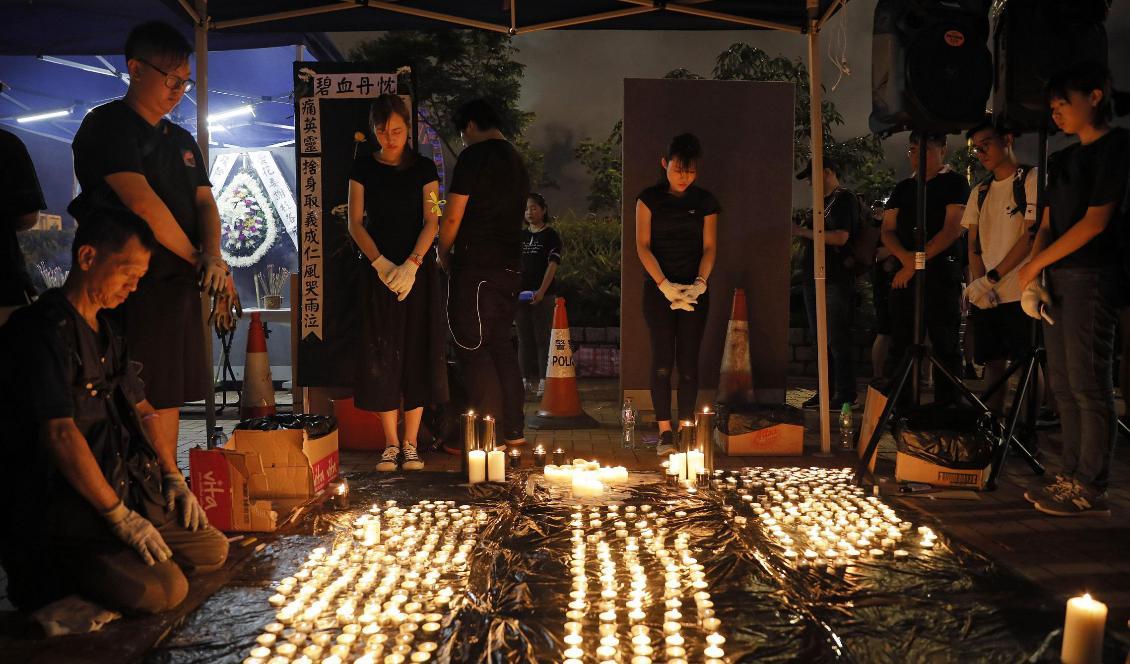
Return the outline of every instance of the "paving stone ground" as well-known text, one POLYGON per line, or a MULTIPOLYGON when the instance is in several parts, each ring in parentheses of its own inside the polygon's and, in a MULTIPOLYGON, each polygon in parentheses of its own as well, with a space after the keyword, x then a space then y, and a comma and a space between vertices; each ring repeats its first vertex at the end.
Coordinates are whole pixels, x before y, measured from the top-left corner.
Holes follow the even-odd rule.
MULTIPOLYGON (((976 493, 973 500, 936 499, 929 497, 893 497, 902 505, 935 518, 944 532, 990 555, 994 559, 1064 599, 1088 590, 1110 606, 1109 626, 1130 642, 1130 555, 1130 468, 1127 439, 1119 438, 1109 495, 1113 515, 1109 518, 1055 518, 1040 514, 1023 497, 1024 488, 1033 475, 1025 463, 1014 456, 1006 466, 996 491, 976 493)), ((657 469, 659 460, 651 448, 627 450, 620 445, 619 392, 616 380, 582 380, 580 384, 584 409, 599 422, 597 428, 566 431, 527 431, 529 443, 551 450, 560 446, 572 456, 595 457, 607 464, 624 465, 631 469, 657 469)), ((819 446, 818 419, 812 411, 806 413, 806 453, 804 457, 779 458, 717 458, 718 467, 813 465, 830 466, 851 464, 852 456, 813 457, 819 446)), ((178 447, 180 464, 187 470, 187 450, 205 441, 205 427, 199 409, 187 411, 178 447)), ((344 451, 341 456, 343 472, 372 472, 378 453, 344 451)), ((1058 468, 1058 432, 1040 433, 1042 457, 1050 469, 1058 468)), ((457 471, 458 458, 434 453, 424 457, 429 468, 457 471)), ((803 382, 789 389, 789 402, 799 404, 813 393, 803 382)), ((230 418, 219 420, 229 433, 236 420, 230 418)), ((655 431, 641 424, 641 437, 655 436, 655 431)), ((893 456, 888 444, 881 450, 881 460, 893 456)), ((527 403, 527 413, 536 410, 537 403, 527 403)), ((288 395, 279 393, 281 403, 288 395)))

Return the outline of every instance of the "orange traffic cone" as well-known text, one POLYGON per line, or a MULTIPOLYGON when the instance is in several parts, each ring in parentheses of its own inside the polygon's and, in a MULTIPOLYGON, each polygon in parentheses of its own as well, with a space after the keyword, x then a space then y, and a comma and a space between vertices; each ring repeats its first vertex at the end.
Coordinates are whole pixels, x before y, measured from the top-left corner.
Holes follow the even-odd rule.
POLYGON ((598 426, 596 421, 585 413, 581 407, 564 298, 558 296, 555 300, 553 327, 550 338, 545 385, 542 401, 538 413, 528 419, 527 426, 532 429, 567 429, 594 428, 598 426))
POLYGON ((716 400, 720 403, 732 405, 750 404, 754 403, 754 396, 749 345, 749 329, 746 296, 743 288, 734 288, 731 317, 728 324, 724 349, 720 371, 719 385, 716 400))
POLYGON ((276 413, 274 393, 264 328, 259 313, 253 312, 251 316, 240 401, 240 419, 269 416, 276 413))

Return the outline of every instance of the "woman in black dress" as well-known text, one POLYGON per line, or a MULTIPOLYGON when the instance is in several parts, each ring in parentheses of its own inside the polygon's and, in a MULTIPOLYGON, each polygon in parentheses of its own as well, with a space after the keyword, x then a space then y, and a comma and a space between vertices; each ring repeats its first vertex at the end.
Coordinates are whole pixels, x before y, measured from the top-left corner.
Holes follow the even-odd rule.
POLYGON ((693 134, 682 134, 674 138, 660 163, 664 173, 659 183, 640 192, 636 202, 636 250, 650 280, 644 279, 643 314, 649 330, 651 346, 651 394, 660 435, 657 453, 664 456, 675 450, 671 421, 671 374, 677 363, 679 373, 678 392, 678 413, 681 420, 693 419, 698 387, 699 354, 708 310, 707 281, 714 266, 719 203, 711 193, 694 185, 702 155, 701 145, 693 134))
POLYGON ((387 444, 376 470, 395 471, 399 462, 405 471, 424 468, 416 447, 424 405, 444 401, 445 385, 438 277, 432 245, 438 228, 438 177, 435 164, 408 147, 410 114, 404 102, 396 95, 381 95, 371 104, 370 123, 380 149, 356 158, 349 176, 349 232, 374 269, 360 279, 361 339, 355 402, 358 408, 379 412, 387 444), (405 436, 401 446, 397 425, 397 412, 403 398, 405 436))

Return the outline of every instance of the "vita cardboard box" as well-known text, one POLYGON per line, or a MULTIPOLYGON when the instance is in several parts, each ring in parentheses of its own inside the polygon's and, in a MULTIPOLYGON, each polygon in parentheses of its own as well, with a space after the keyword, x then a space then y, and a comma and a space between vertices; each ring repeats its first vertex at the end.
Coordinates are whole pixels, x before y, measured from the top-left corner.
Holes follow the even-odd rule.
POLYGON ((960 469, 941 466, 900 451, 896 455, 895 477, 898 482, 916 482, 939 486, 981 489, 985 486, 991 470, 991 465, 978 469, 960 469))
POLYGON ((195 448, 190 450, 190 470, 192 490, 203 508, 210 524, 222 531, 253 531, 268 532, 276 529, 277 515, 269 500, 251 500, 251 494, 265 492, 267 479, 258 454, 221 448, 210 450, 195 448))
POLYGON ((237 430, 223 447, 211 450, 196 449, 190 450, 190 473, 192 477, 192 488, 212 524, 221 530, 246 531, 271 531, 276 528, 279 513, 284 513, 312 498, 339 475, 338 434, 336 430, 325 436, 310 438, 304 430, 281 429, 272 431, 237 430))
POLYGON ((735 435, 718 432, 716 438, 719 451, 729 456, 802 456, 803 450, 804 427, 799 425, 782 423, 757 430, 735 435))

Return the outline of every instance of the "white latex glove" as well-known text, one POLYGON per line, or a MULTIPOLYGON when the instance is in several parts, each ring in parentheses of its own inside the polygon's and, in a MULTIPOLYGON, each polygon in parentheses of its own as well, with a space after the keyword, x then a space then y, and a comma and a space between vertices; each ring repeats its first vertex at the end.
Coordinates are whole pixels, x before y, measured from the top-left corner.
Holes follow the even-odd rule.
POLYGON ((181 523, 185 528, 194 531, 207 525, 207 516, 196 498, 187 485, 182 475, 178 473, 168 473, 163 475, 163 494, 166 500, 166 509, 170 511, 177 510, 181 518, 181 523))
POLYGON ((987 275, 974 280, 965 288, 964 295, 969 302, 978 308, 983 309, 993 308, 999 304, 999 297, 994 289, 994 285, 989 281, 987 275))
POLYGON ((685 298, 683 299, 678 299, 670 304, 670 308, 673 310, 684 310, 690 312, 694 312, 694 302, 685 298))
POLYGON ((172 553, 160 534, 151 522, 132 510, 128 509, 120 500, 115 507, 103 514, 114 534, 123 542, 131 546, 150 567, 158 562, 163 562, 171 558, 172 553))
POLYGON ((413 286, 418 266, 411 260, 406 260, 405 262, 393 268, 389 276, 387 284, 390 289, 396 292, 401 296, 397 298, 402 301, 413 286))
POLYGON ((692 303, 697 303, 698 297, 705 293, 707 289, 707 286, 704 280, 696 280, 694 283, 687 287, 685 294, 685 298, 692 303))
POLYGON ((1021 304, 1022 308, 1026 314, 1033 318, 1046 320, 1050 325, 1055 323, 1048 312, 1051 304, 1051 298, 1049 292, 1036 280, 1032 280, 1021 295, 1021 304))
POLYGON ((397 267, 390 261, 382 255, 370 263, 376 271, 381 281, 388 287, 392 271, 397 267))
POLYGON ((685 294, 689 286, 675 283, 666 279, 657 286, 661 292, 670 302, 674 303, 679 300, 686 300, 685 294))

